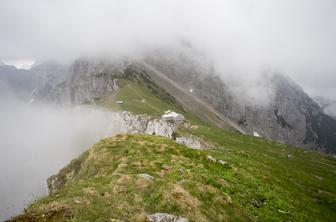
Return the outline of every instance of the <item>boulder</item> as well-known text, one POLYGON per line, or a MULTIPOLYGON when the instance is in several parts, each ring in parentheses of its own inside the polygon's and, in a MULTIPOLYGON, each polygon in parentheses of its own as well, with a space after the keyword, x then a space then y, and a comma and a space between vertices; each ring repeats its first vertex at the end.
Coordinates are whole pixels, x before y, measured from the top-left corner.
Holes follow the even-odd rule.
POLYGON ((207 159, 213 162, 214 162, 218 161, 213 157, 211 155, 207 155, 207 159))
POLYGON ((176 143, 182 144, 190 148, 195 149, 202 149, 206 148, 205 146, 200 140, 193 136, 185 136, 181 137, 177 137, 176 139, 176 143))
POLYGON ((148 222, 188 222, 188 219, 186 218, 178 217, 170 214, 164 213, 154 213, 156 214, 148 215, 147 218, 148 222))
POLYGON ((175 130, 175 126, 172 124, 171 123, 156 119, 155 119, 148 121, 147 127, 145 131, 146 134, 154 135, 158 135, 170 138, 172 138, 175 130))

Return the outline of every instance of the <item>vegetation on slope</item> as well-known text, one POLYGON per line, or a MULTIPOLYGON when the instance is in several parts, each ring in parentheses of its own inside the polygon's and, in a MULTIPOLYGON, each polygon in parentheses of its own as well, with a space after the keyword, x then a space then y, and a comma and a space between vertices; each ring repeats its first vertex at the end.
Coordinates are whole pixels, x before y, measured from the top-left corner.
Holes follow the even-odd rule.
POLYGON ((154 89, 148 87, 140 82, 136 82, 124 79, 119 79, 118 84, 119 88, 117 92, 108 96, 104 97, 97 101, 98 104, 113 110, 122 111, 120 110, 130 111, 136 114, 147 114, 155 116, 161 115, 167 110, 173 108, 178 111, 182 112, 183 108, 177 105, 173 99, 166 95, 166 100, 163 100, 163 95, 156 95, 161 92, 154 91, 154 89), (117 101, 123 101, 123 104, 117 104, 117 101))
POLYGON ((103 140, 71 163, 68 167, 63 169, 59 174, 64 174, 66 179, 64 187, 47 197, 37 201, 28 208, 24 217, 18 218, 13 221, 23 221, 33 214, 34 219, 61 221, 109 221, 115 219, 130 221, 144 221, 147 214, 158 212, 167 212, 188 217, 191 221, 242 220, 249 220, 248 216, 232 203, 229 196, 225 193, 226 181, 220 176, 220 172, 232 170, 230 168, 207 160, 206 152, 191 150, 168 139, 162 137, 142 135, 119 135, 113 138, 103 140), (154 179, 146 179, 138 175, 144 173, 152 175, 154 179), (219 187, 216 181, 223 184, 219 187))
POLYGON ((213 113, 198 106, 192 107, 184 107, 179 104, 176 99, 153 82, 148 75, 138 69, 130 68, 126 70, 124 75, 118 78, 118 83, 119 89, 114 93, 103 97, 97 100, 96 104, 100 105, 115 111, 119 111, 123 110, 130 111, 136 114, 146 114, 154 116, 159 116, 169 109, 183 114, 191 123, 212 122, 209 120, 217 119, 219 123, 223 121, 219 117, 215 117, 213 113), (205 116, 209 118, 200 118, 195 114, 200 112, 201 110, 205 116), (123 104, 117 104, 117 101, 123 101, 123 104))
POLYGON ((228 162, 232 164, 237 171, 230 171, 223 173, 228 175, 227 179, 231 185, 228 193, 238 202, 240 207, 249 212, 255 220, 262 221, 333 221, 336 216, 336 158, 316 152, 306 151, 302 149, 255 137, 237 134, 233 132, 229 132, 213 127, 200 126, 195 133, 196 134, 222 146, 223 147, 215 151, 219 156, 223 155, 228 162))
POLYGON ((121 135, 101 141, 60 171, 59 176, 64 179, 62 188, 50 195, 35 202, 27 209, 25 214, 12 220, 15 221, 28 221, 32 218, 38 221, 111 221, 115 219, 127 221, 145 221, 146 215, 158 212, 165 212, 186 217, 191 221, 333 221, 336 216, 335 206, 336 202, 335 178, 336 161, 329 157, 280 144, 221 131, 213 132, 209 129, 210 139, 217 144, 216 149, 206 150, 192 150, 171 140, 162 137, 145 135, 121 135), (225 165, 208 160, 207 155, 229 162, 225 165), (144 173, 153 176, 153 179, 146 179, 138 175, 144 173))
POLYGON ((57 175, 64 179, 62 188, 48 196, 37 201, 28 207, 25 214, 11 221, 112 221, 116 220, 133 221, 145 221, 146 215, 158 212, 164 212, 186 217, 193 221, 333 221, 336 216, 336 161, 334 157, 259 138, 239 134, 239 133, 218 128, 202 121, 192 114, 186 112, 167 94, 150 83, 139 79, 135 80, 124 78, 119 80, 119 89, 116 93, 100 99, 97 103, 113 109, 131 111, 138 114, 160 115, 166 110, 171 109, 184 114, 192 126, 187 131, 214 145, 212 150, 192 150, 161 137, 142 135, 121 135, 101 141, 67 166, 57 175), (222 164, 208 160, 208 154, 218 160, 225 160, 227 164, 222 164), (147 173, 155 178, 151 180, 145 179, 137 174, 147 173), (125 104, 117 105, 117 100, 123 100, 125 104))
MULTIPOLYGON (((255 220, 267 220, 272 214, 276 219, 278 214, 284 214, 287 220, 302 221, 332 221, 336 216, 336 183, 335 179, 336 173, 336 158, 315 152, 304 151, 303 149, 274 142, 260 138, 257 138, 218 128, 210 124, 203 122, 189 112, 186 117, 194 126, 189 132, 221 147, 215 151, 219 155, 224 155, 223 158, 236 165, 240 172, 228 171, 231 173, 230 182, 230 195, 236 196, 236 200, 239 204, 241 208, 248 209, 255 220), (283 202, 273 205, 268 202, 278 200, 278 195, 283 202)), ((139 95, 139 100, 144 97, 156 97, 144 84, 140 84, 137 89, 139 93, 134 94, 128 91, 130 98, 139 95)), ((127 110, 139 113, 147 113, 137 107, 128 107, 127 110)), ((183 112, 167 102, 163 109, 174 109, 183 112)), ((123 93, 119 93, 117 98, 121 99, 125 98, 123 93)), ((157 104, 153 98, 150 104, 156 105, 157 104)), ((155 114, 150 111, 149 114, 155 114)), ((159 99, 160 103, 163 101, 159 99)))

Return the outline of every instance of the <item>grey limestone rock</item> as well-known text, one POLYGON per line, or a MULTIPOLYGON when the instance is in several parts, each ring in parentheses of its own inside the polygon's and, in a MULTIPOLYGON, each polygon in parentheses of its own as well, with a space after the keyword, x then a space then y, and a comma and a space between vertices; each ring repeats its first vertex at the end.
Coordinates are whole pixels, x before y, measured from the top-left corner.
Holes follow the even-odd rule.
POLYGON ((143 133, 153 135, 158 135, 170 138, 174 137, 173 136, 173 134, 176 129, 176 125, 170 122, 166 122, 166 121, 160 119, 156 119, 150 116, 146 115, 135 115, 129 112, 124 111, 120 115, 122 119, 122 126, 125 131, 129 133, 143 133))
POLYGON ((147 216, 147 220, 150 222, 188 222, 188 218, 178 217, 177 216, 165 213, 154 213, 156 214, 149 215, 147 216))
POLYGON ((193 136, 192 136, 188 135, 190 136, 177 137, 176 140, 177 143, 182 144, 193 149, 205 149, 206 147, 206 145, 199 139, 193 136))
POLYGON ((197 136, 187 135, 183 136, 174 138, 174 135, 176 131, 178 126, 184 127, 184 124, 180 123, 176 123, 162 119, 157 119, 147 115, 135 115, 130 112, 125 111, 120 114, 122 121, 122 129, 128 133, 143 133, 151 135, 157 135, 173 139, 178 143, 186 146, 193 149, 203 149, 211 147, 209 144, 205 144, 202 140, 196 137, 197 136))

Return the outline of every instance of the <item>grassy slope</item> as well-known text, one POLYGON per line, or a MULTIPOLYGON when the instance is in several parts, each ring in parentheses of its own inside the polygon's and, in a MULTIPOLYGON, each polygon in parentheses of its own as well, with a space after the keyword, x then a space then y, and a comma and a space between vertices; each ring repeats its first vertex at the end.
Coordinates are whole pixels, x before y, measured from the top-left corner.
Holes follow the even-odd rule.
POLYGON ((177 103, 174 98, 156 86, 152 84, 141 80, 135 81, 127 79, 119 79, 119 87, 118 91, 113 94, 108 95, 96 101, 97 105, 99 105, 111 110, 116 111, 128 111, 132 112, 136 114, 146 114, 159 117, 167 110, 172 110, 183 114, 189 122, 197 125, 201 125, 212 126, 212 125, 203 121, 193 114, 189 112, 186 112, 184 108, 177 103), (117 104, 117 101, 123 101, 123 104, 117 104))
POLYGON ((170 101, 167 95, 165 101, 160 98, 164 97, 163 92, 154 91, 146 87, 141 83, 139 83, 124 79, 120 79, 119 82, 119 90, 114 94, 109 95, 97 101, 98 104, 104 106, 113 110, 124 110, 131 111, 137 114, 148 114, 156 116, 158 115, 162 115, 163 112, 173 107, 176 111, 177 110, 181 112, 182 108, 177 106, 174 101, 170 101), (119 105, 116 103, 119 99, 125 103, 119 105), (159 96, 155 96, 154 92, 159 96))
MULTIPOLYGON (((332 221, 336 216, 336 159, 316 152, 306 152, 302 149, 278 143, 263 139, 239 134, 231 131, 223 130, 203 122, 191 114, 187 114, 187 119, 198 127, 190 132, 218 145, 217 155, 235 164, 236 171, 229 171, 227 179, 233 184, 230 187, 230 195, 234 196, 239 205, 250 213, 254 219, 259 219, 267 220, 271 218, 285 217, 290 220, 314 221, 318 220, 325 221, 332 221), (286 212, 287 214, 282 213, 277 210, 286 212)), ((172 109, 183 112, 173 104, 169 104, 165 103, 157 97, 147 88, 142 84, 136 84, 129 81, 128 85, 136 89, 136 91, 123 88, 114 96, 121 100, 134 100, 135 97, 139 102, 143 98, 158 107, 159 107, 160 113, 153 109, 149 111, 141 110, 145 106, 140 103, 133 103, 129 106, 122 107, 120 108, 138 113, 161 114, 163 110, 172 109)))
POLYGON ((45 209, 60 209, 47 219, 61 220, 66 218, 64 212, 75 221, 95 221, 98 217, 100 221, 109 221, 111 218, 130 221, 143 221, 148 213, 167 212, 187 217, 192 221, 243 221, 250 220, 249 216, 234 203, 231 203, 230 198, 227 193, 229 184, 224 180, 223 172, 233 170, 228 167, 207 160, 206 155, 209 151, 197 151, 189 149, 170 140, 162 137, 143 135, 120 135, 115 137, 103 140, 76 160, 67 168, 63 169, 63 174, 69 174, 71 178, 64 188, 48 197, 40 199, 28 208, 26 216, 35 214, 35 218, 40 218, 42 214, 49 215, 45 209), (138 177, 139 173, 147 173, 155 177, 152 181, 138 177), (74 165, 81 166, 79 171, 74 177, 71 171, 74 165))
POLYGON ((222 172, 231 185, 228 192, 239 205, 257 220, 266 221, 272 220, 277 221, 289 220, 292 221, 333 221, 336 216, 336 159, 332 157, 314 152, 306 152, 302 149, 262 139, 237 134, 210 127, 200 126, 195 133, 222 146, 216 151, 217 155, 229 162, 237 170, 222 172), (279 210, 287 212, 286 214, 279 212, 279 210))
MULTIPOLYGON (((56 219, 60 212, 75 216, 72 221, 90 221, 97 218, 103 222, 107 218, 125 219, 130 218, 144 218, 144 214, 160 211, 187 216, 193 221, 253 220, 264 221, 333 221, 336 216, 336 159, 316 152, 311 152, 259 138, 256 138, 217 128, 201 121, 190 113, 184 113, 193 126, 189 133, 195 134, 215 144, 215 149, 203 151, 191 150, 160 137, 139 135, 131 136, 122 136, 102 141, 93 148, 96 157, 90 161, 85 161, 88 166, 83 168, 78 178, 57 193, 42 199, 31 205, 26 216, 52 209, 61 209, 62 211, 55 210, 54 215, 56 219), (137 173, 149 173, 156 177, 152 183, 141 185, 144 181, 140 182, 137 173), (205 160, 208 154, 230 163, 227 167, 205 160), (129 176, 112 176, 115 171, 129 176), (162 178, 157 173, 169 169, 162 178), (80 203, 74 203, 78 199, 80 203)), ((121 79, 121 89, 115 94, 101 99, 98 103, 110 108, 154 115, 158 115, 169 108, 183 113, 183 108, 179 106, 168 96, 151 86, 146 88, 144 84, 121 79), (118 106, 114 103, 118 100, 123 100, 125 104, 118 106)), ((82 155, 82 159, 87 159, 91 151, 82 155)))

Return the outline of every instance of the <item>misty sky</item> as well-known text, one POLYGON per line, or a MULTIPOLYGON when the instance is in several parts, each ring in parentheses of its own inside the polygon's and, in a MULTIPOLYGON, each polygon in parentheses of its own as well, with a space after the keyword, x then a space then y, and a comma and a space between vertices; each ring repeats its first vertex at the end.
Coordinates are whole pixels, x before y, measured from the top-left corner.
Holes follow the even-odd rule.
POLYGON ((114 0, 32 0, 28 1, 16 0, 0 0, 0 59, 11 60, 37 60, 41 61, 53 59, 69 61, 84 55, 92 56, 102 54, 110 55, 119 54, 136 54, 147 48, 160 47, 168 47, 178 38, 182 37, 191 41, 194 47, 205 52, 214 62, 218 70, 232 73, 242 78, 248 79, 257 75, 263 70, 268 69, 282 72, 292 77, 303 86, 306 91, 312 95, 321 95, 336 99, 336 0, 208 0, 204 1, 192 0, 114 0))

